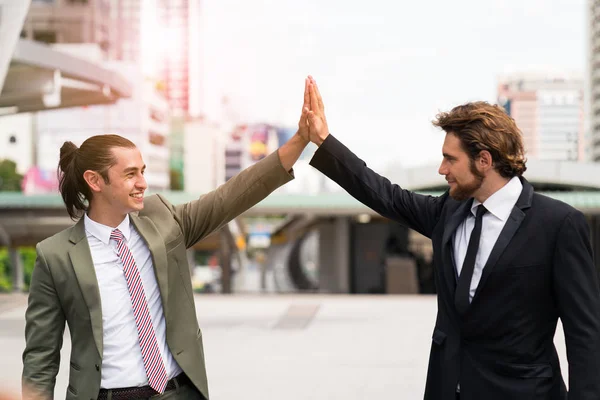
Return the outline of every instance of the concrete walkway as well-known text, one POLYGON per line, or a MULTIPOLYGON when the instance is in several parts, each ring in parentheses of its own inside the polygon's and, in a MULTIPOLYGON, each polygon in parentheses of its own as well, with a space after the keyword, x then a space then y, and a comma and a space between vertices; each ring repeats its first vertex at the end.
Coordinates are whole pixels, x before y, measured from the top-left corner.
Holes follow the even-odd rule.
MULTIPOLYGON (((341 400, 376 399, 380 400, 415 399, 422 398, 432 331, 436 313, 436 302, 434 296, 416 296, 238 295, 234 296, 204 295, 196 297, 197 314, 203 331, 211 396, 212 400, 304 400, 308 399, 341 400)), ((0 388, 20 393, 21 355, 24 345, 24 315, 26 303, 13 300, 13 305, 0 313, 0 388)), ((70 341, 67 332, 55 394, 55 399, 64 399, 66 390, 70 341)), ((559 328, 556 341, 565 375, 565 352, 562 332, 559 328)))

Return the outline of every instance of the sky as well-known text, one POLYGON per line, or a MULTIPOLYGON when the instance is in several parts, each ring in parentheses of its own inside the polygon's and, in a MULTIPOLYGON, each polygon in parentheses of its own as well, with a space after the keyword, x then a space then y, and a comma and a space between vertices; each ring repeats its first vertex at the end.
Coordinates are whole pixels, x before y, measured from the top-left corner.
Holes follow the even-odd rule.
POLYGON ((521 71, 560 70, 587 72, 587 2, 583 0, 503 0, 491 2, 478 0, 370 1, 340 0, 266 0, 257 2, 244 0, 202 0, 201 60, 202 80, 201 109, 210 120, 235 122, 264 122, 297 127, 303 99, 304 77, 310 74, 316 79, 323 97, 330 132, 375 169, 395 166, 410 167, 440 162, 444 134, 430 125, 436 114, 468 101, 481 100, 495 102, 498 77, 502 74, 521 71))

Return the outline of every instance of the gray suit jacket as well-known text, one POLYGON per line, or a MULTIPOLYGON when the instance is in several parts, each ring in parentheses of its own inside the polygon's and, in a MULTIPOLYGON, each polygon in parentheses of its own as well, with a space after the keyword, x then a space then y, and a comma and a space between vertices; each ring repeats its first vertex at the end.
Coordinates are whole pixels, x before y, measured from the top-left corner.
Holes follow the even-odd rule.
MULTIPOLYGON (((23 356, 23 398, 52 398, 60 361, 60 353, 66 321, 69 327, 72 345, 67 399, 96 399, 100 389, 103 346, 103 333, 100 294, 82 217, 77 224, 37 244, 37 258, 31 281, 26 320, 26 346, 23 356)), ((189 203, 175 206, 158 194, 147 197, 142 212, 130 214, 131 222, 147 243, 152 256, 154 270, 160 291, 166 324, 167 343, 175 359, 197 388, 208 398, 208 388, 201 332, 197 321, 186 249, 256 204, 277 188, 294 178, 283 167, 276 152, 242 172, 217 189, 189 203)))

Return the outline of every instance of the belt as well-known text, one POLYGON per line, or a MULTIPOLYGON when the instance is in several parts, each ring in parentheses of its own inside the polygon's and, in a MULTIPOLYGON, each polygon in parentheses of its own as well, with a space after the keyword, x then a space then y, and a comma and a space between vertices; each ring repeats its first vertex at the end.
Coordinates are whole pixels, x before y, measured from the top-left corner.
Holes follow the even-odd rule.
MULTIPOLYGON (((160 394, 148 385, 145 386, 109 389, 100 389, 97 399, 100 400, 107 400, 109 391, 112 392, 111 400, 129 400, 134 399, 149 398, 158 394, 160 394)), ((180 386, 191 384, 191 381, 185 373, 182 373, 168 381, 165 391, 173 390, 180 386)))

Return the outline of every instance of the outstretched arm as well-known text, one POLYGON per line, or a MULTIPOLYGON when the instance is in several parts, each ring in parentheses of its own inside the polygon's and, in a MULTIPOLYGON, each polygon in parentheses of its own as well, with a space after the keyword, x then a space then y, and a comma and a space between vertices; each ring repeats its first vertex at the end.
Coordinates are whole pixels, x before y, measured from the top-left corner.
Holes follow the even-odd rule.
POLYGON ((440 197, 424 196, 404 189, 368 168, 366 164, 334 137, 330 133, 325 115, 323 101, 315 81, 310 77, 309 88, 310 108, 308 112, 309 120, 309 139, 319 146, 310 163, 314 167, 337 183, 351 195, 358 200, 381 215, 401 223, 430 238, 434 228, 439 220, 443 206, 448 197, 447 193, 440 197))
POLYGON ((308 137, 308 113, 310 105, 309 90, 309 81, 307 77, 305 83, 304 98, 301 115, 298 125, 298 131, 290 140, 281 146, 278 150, 279 157, 284 168, 289 171, 298 159, 309 142, 308 137))
POLYGON ((279 187, 293 179, 293 173, 292 168, 309 142, 306 137, 308 129, 307 114, 309 101, 308 81, 305 81, 304 102, 298 126, 298 131, 290 140, 264 159, 237 174, 224 184, 194 201, 174 207, 175 214, 185 235, 187 248, 189 247, 238 216, 258 203, 279 187))

